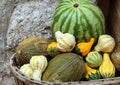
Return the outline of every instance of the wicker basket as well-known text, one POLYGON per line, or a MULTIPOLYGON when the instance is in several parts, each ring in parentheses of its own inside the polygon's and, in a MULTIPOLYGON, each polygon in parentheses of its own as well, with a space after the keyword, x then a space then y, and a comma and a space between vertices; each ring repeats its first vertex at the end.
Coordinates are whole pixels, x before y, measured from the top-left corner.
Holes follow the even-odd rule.
MULTIPOLYGON (((38 81, 31 78, 29 78, 23 74, 19 71, 19 68, 16 63, 15 59, 15 55, 14 53, 10 59, 10 64, 11 70, 13 74, 15 77, 16 85, 44 85, 42 84, 47 85, 104 85, 102 84, 109 85, 120 85, 120 77, 116 77, 112 78, 102 79, 87 81, 83 81, 67 82, 52 82, 38 81)), ((106 32, 112 35, 113 35, 116 40, 116 42, 120 42, 120 36, 119 31, 120 33, 120 26, 119 24, 120 20, 119 15, 120 11, 119 13, 120 8, 120 1, 118 0, 113 1, 111 0, 98 0, 99 3, 98 4, 102 9, 104 14, 105 14, 107 24, 106 22, 106 28, 110 28, 105 30, 107 31, 106 32), (111 12, 111 14, 108 10, 108 9, 112 9, 110 10, 111 12), (112 3, 112 7, 111 5, 112 3), (105 10, 104 8, 105 6, 105 10), (119 8, 117 8, 118 6, 119 8)))
POLYGON ((117 84, 116 85, 120 84, 120 77, 111 78, 105 79, 94 80, 88 81, 82 81, 68 82, 48 82, 35 80, 26 76, 22 73, 19 71, 19 66, 18 68, 15 60, 15 54, 13 54, 10 60, 10 65, 12 72, 13 73, 15 77, 15 81, 16 85, 90 85, 88 84, 93 85, 100 85, 107 84, 105 85, 110 84, 110 85, 115 84, 113 85, 117 84))

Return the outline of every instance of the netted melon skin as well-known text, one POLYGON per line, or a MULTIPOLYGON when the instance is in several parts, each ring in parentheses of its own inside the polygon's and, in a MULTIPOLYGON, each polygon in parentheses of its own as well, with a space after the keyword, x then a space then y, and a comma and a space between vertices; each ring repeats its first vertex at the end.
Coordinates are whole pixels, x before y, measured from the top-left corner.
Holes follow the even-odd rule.
POLYGON ((22 65, 30 62, 28 61, 30 60, 32 56, 38 55, 42 55, 47 56, 48 55, 47 52, 47 47, 50 42, 48 39, 36 37, 37 38, 28 38, 19 43, 18 47, 16 49, 16 60, 17 64, 21 66, 22 65))

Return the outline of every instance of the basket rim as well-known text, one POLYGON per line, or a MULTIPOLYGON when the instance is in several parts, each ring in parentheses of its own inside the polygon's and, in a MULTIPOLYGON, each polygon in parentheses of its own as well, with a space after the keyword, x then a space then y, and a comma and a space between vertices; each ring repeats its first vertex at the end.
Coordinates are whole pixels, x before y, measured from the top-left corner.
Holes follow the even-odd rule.
POLYGON ((85 84, 83 85, 94 84, 109 84, 120 83, 120 77, 109 78, 103 79, 92 80, 86 81, 80 81, 66 82, 52 82, 42 81, 36 80, 32 78, 28 77, 21 72, 17 66, 13 65, 14 61, 13 61, 15 57, 16 53, 13 53, 10 59, 10 67, 12 72, 14 76, 18 78, 20 80, 24 82, 29 82, 30 83, 39 85, 40 83, 40 85, 43 84, 41 85, 46 84, 51 85, 55 84, 62 85, 60 84, 65 85, 77 85, 75 84, 79 85, 77 84, 82 85, 85 84))

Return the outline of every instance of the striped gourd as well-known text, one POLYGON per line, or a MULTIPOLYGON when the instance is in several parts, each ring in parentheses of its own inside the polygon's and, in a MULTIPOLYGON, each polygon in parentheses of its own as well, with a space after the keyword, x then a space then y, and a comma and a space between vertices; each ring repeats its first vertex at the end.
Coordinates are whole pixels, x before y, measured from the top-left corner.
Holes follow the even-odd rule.
POLYGON ((95 51, 90 51, 92 52, 89 52, 85 59, 86 59, 86 61, 89 67, 90 66, 92 68, 96 68, 100 66, 102 62, 103 58, 102 60, 102 56, 99 52, 95 51))
POLYGON ((94 37, 95 39, 95 43, 99 36, 100 35, 105 33, 105 21, 104 16, 100 8, 94 3, 89 0, 62 0, 56 9, 51 22, 51 26, 53 37, 54 37, 56 31, 58 31, 58 30, 64 33, 70 33, 74 35, 75 37, 77 42, 85 41, 89 41, 91 37, 94 37))

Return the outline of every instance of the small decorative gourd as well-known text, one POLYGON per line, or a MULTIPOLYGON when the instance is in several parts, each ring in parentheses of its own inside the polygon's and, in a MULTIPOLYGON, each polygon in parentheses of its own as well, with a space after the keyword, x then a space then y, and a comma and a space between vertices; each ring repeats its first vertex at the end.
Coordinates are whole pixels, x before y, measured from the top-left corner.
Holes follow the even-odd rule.
POLYGON ((30 64, 32 68, 33 70, 34 68, 34 71, 33 78, 37 80, 41 80, 42 72, 46 69, 47 65, 47 60, 45 56, 41 55, 39 56, 32 56, 32 58, 30 60, 30 64))
POLYGON ((41 80, 42 72, 42 70, 34 70, 33 73, 33 77, 32 78, 37 80, 41 80))
POLYGON ((111 55, 111 60, 113 63, 118 72, 120 72, 120 43, 116 43, 115 49, 114 50, 111 55))
POLYGON ((87 80, 91 80, 100 79, 101 77, 100 72, 99 74, 99 70, 95 69, 93 69, 86 64, 88 63, 85 64, 86 68, 86 73, 85 77, 87 80))
POLYGON ((86 59, 86 62, 90 67, 95 68, 99 67, 101 65, 102 61, 102 56, 99 52, 95 51, 92 51, 89 53, 88 54, 85 59, 86 59))
POLYGON ((111 63, 110 57, 108 53, 104 53, 103 56, 103 61, 99 68, 99 71, 102 77, 105 78, 110 78, 115 76, 115 67, 112 62, 111 63))
POLYGON ((53 57, 60 53, 57 47, 57 42, 52 42, 48 45, 47 50, 48 54, 52 57, 53 57))
POLYGON ((63 34, 62 32, 58 31, 56 33, 55 31, 55 36, 57 41, 57 45, 58 49, 62 52, 71 52, 75 46, 76 43, 75 38, 72 34, 66 33, 63 34))
POLYGON ((84 42, 78 43, 76 47, 75 48, 75 52, 82 55, 82 56, 86 56, 90 51, 92 46, 94 43, 94 38, 91 38, 89 42, 84 42))
POLYGON ((33 74, 33 70, 30 65, 31 64, 24 64, 24 65, 20 67, 20 71, 27 76, 31 78, 32 78, 33 74))
POLYGON ((97 51, 104 52, 110 52, 108 53, 112 52, 115 46, 115 41, 113 37, 107 34, 103 35, 100 35, 99 40, 98 38, 98 42, 94 49, 97 51))

